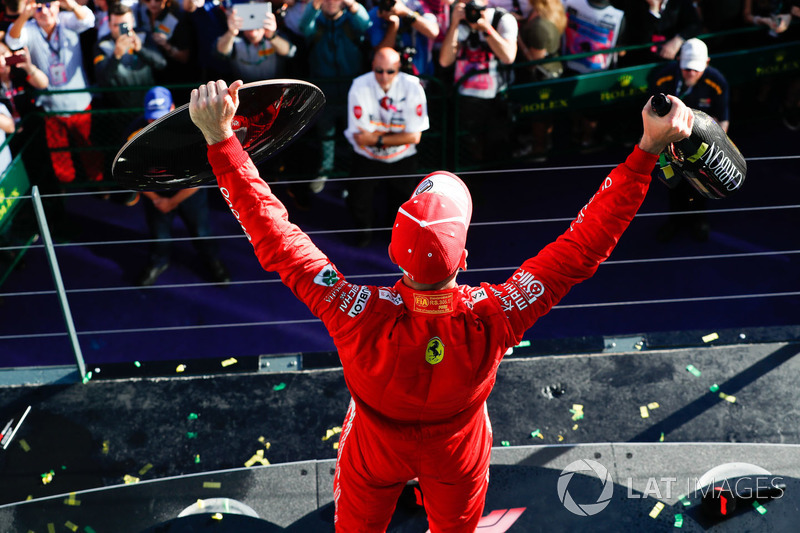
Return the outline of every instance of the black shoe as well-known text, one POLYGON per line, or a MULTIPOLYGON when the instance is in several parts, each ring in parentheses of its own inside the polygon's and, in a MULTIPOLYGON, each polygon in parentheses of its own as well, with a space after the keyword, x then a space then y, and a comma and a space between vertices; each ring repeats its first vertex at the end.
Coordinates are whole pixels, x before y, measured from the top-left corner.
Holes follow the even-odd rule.
POLYGON ((212 282, 217 283, 229 283, 231 280, 230 274, 224 265, 217 259, 207 262, 207 266, 209 273, 209 277, 212 282))
POLYGON ((153 285, 160 275, 169 267, 169 263, 159 265, 150 265, 143 273, 137 281, 137 285, 142 287, 149 286, 153 285))

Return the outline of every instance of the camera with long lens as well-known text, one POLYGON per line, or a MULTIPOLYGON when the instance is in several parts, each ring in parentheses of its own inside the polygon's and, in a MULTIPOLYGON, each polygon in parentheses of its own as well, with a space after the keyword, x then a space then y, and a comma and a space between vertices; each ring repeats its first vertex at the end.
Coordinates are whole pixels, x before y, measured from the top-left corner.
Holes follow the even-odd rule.
POLYGON ((387 12, 392 10, 396 3, 396 0, 379 0, 378 5, 379 11, 387 12))
POLYGON ((417 52, 416 48, 411 46, 407 46, 402 48, 399 52, 401 63, 400 70, 407 73, 415 74, 413 64, 413 59, 417 52))
POLYGON ((474 1, 476 0, 469 0, 465 5, 465 18, 467 22, 472 23, 476 23, 480 19, 482 15, 482 11, 486 9, 486 5, 481 5, 474 1))

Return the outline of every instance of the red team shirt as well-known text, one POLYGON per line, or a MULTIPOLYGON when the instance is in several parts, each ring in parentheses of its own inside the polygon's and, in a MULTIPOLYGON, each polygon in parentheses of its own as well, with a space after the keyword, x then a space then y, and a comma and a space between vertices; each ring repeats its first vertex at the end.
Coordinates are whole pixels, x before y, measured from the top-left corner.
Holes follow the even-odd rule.
MULTIPOLYGON (((466 286, 437 291, 415 291, 399 281, 392 288, 350 284, 302 230, 288 221, 288 213, 263 180, 235 137, 209 147, 209 157, 222 193, 244 229, 264 270, 278 272, 283 282, 322 320, 336 344, 352 400, 341 438, 334 493, 337 502, 359 488, 339 480, 343 455, 350 453, 347 463, 356 473, 341 473, 342 478, 352 475, 379 484, 389 484, 424 476, 446 480, 455 478, 472 479, 484 488, 460 498, 470 500, 480 518, 488 475, 491 432, 484 404, 495 382, 497 369, 506 351, 520 342, 526 330, 555 305, 572 286, 593 275, 600 263, 607 258, 639 208, 645 196, 657 156, 635 149, 625 162, 611 171, 597 192, 561 236, 523 264, 503 283, 466 286), (358 437, 347 435, 357 418, 358 437), (360 444, 347 451, 350 438, 356 438, 360 444)), ((371 494, 361 494, 349 504, 365 506, 357 513, 362 524, 369 510, 371 494)))

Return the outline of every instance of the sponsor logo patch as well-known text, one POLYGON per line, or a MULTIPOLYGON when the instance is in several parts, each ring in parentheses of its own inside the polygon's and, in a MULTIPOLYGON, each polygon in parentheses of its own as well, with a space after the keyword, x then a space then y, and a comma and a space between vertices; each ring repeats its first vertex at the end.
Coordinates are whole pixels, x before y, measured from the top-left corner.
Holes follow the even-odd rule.
POLYGON ((481 288, 473 292, 471 296, 473 303, 477 303, 488 298, 488 297, 487 293, 485 289, 481 288))
POLYGON ((399 306, 403 305, 402 297, 398 294, 391 291, 387 289, 379 289, 379 298, 385 300, 392 302, 394 305, 399 306))
POLYGON ((360 119, 363 113, 363 111, 361 107, 359 106, 355 106, 353 110, 356 119, 360 119))
POLYGON ((420 104, 419 104, 416 109, 416 113, 420 118, 423 114, 423 106, 420 104))
POLYGON ((338 274, 329 262, 318 272, 314 279, 314 283, 321 286, 329 287, 333 287, 339 280, 338 274))
POLYGON ((427 314, 444 314, 451 313, 454 309, 454 293, 442 294, 413 293, 414 300, 413 303, 413 310, 420 313, 427 314))
POLYGON ((371 291, 366 287, 362 287, 358 293, 353 304, 349 310, 347 315, 351 317, 355 317, 361 313, 365 308, 368 301, 371 296, 371 291))
POLYGON ((432 337, 428 343, 425 352, 425 359, 429 364, 434 365, 442 361, 444 354, 444 345, 439 337, 432 337))

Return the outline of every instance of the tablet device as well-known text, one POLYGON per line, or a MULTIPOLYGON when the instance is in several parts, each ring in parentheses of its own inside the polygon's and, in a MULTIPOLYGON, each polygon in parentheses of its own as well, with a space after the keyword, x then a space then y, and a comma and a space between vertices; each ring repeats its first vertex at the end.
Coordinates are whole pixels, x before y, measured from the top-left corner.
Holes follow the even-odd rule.
POLYGON ((233 6, 237 15, 243 19, 241 30, 252 30, 262 28, 267 14, 272 12, 272 6, 270 2, 259 2, 255 3, 240 3, 233 6))

